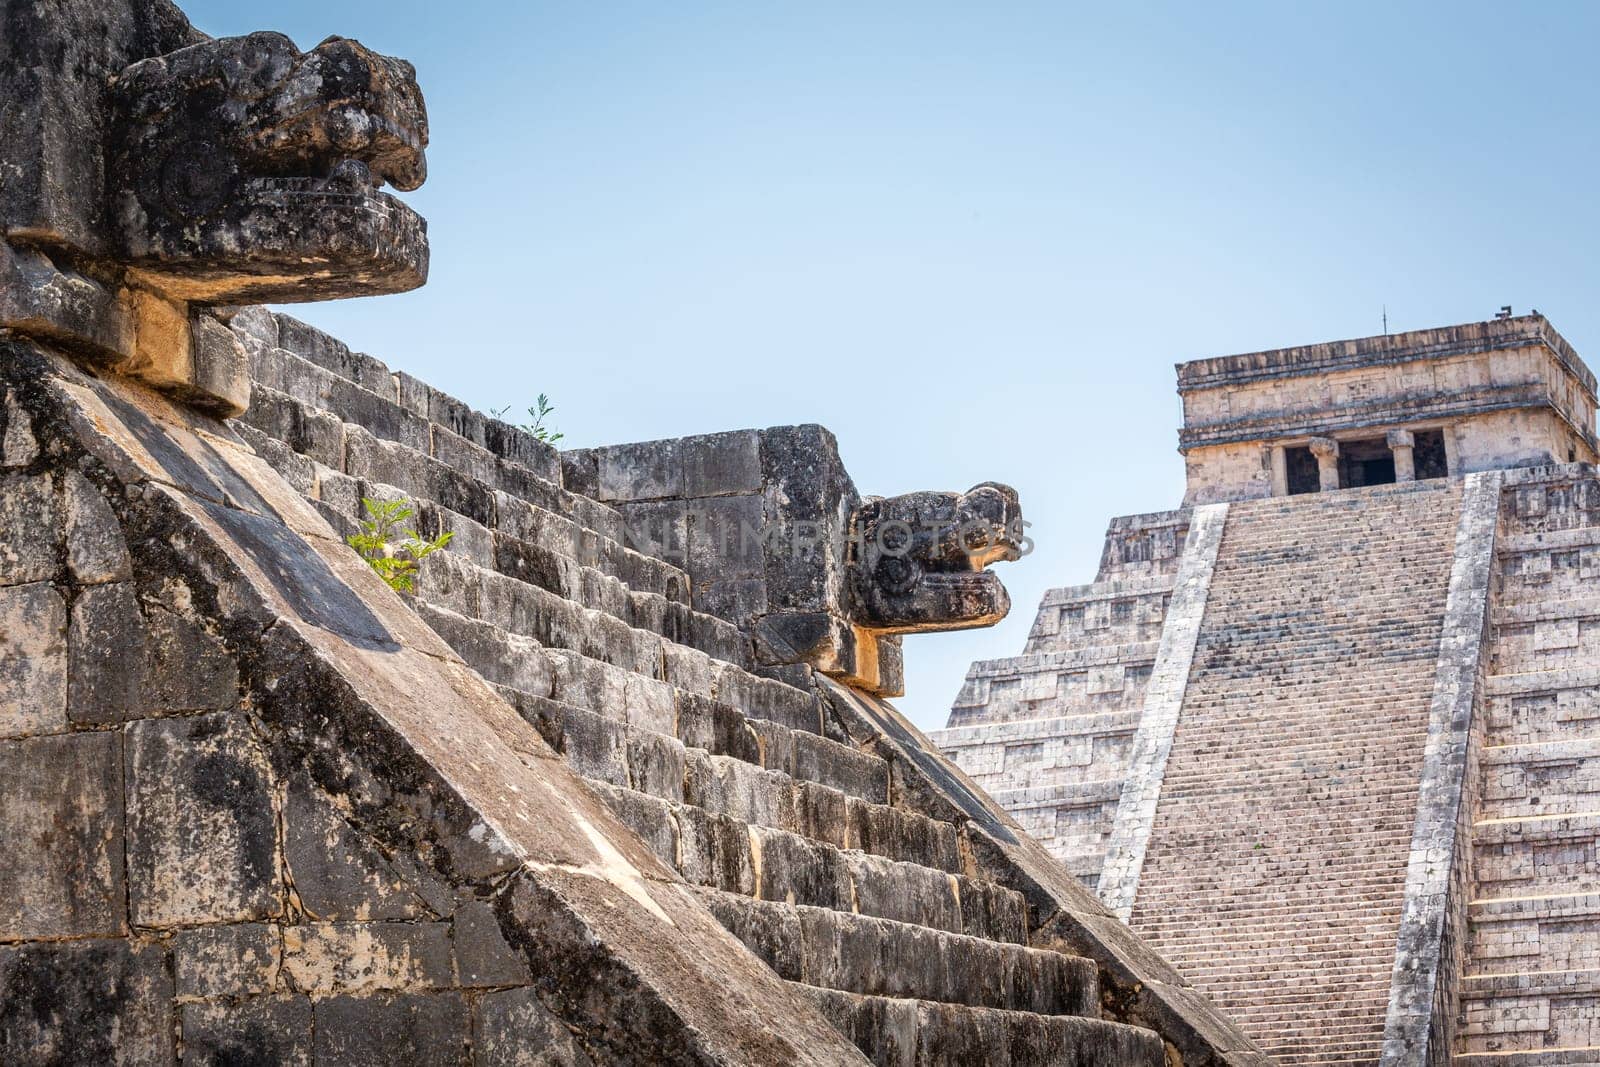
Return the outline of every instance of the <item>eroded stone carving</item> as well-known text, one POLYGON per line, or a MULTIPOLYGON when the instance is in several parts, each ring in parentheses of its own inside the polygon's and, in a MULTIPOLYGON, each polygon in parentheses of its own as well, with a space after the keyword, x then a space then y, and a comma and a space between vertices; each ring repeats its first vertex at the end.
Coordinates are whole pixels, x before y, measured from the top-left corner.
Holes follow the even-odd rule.
POLYGON ((32 4, 10 1, 0 8, 0 138, 0 218, 5 240, 0 252, 0 329, 49 341, 92 363, 124 373, 217 415, 239 414, 249 403, 248 359, 240 343, 218 323, 232 305, 253 301, 306 301, 405 291, 425 282, 428 258, 425 222, 380 186, 414 190, 425 178, 426 113, 412 66, 337 36, 304 53, 280 33, 209 40, 166 0, 59 0, 43 18, 32 4))
POLYGON ((133 64, 112 81, 117 115, 110 160, 111 212, 127 262, 155 275, 166 292, 194 301, 305 300, 399 291, 421 285, 426 276, 427 248, 422 219, 379 186, 413 191, 423 183, 428 122, 411 64, 372 52, 357 42, 333 36, 305 53, 280 33, 260 32, 241 37, 209 41, 133 64))
POLYGON ((862 626, 883 633, 897 634, 982 627, 997 623, 1010 610, 1009 596, 996 575, 986 569, 993 562, 1016 560, 1020 555, 1021 514, 1017 491, 997 483, 983 483, 966 493, 920 492, 889 498, 867 498, 852 516, 853 550, 851 585, 855 615, 862 626))

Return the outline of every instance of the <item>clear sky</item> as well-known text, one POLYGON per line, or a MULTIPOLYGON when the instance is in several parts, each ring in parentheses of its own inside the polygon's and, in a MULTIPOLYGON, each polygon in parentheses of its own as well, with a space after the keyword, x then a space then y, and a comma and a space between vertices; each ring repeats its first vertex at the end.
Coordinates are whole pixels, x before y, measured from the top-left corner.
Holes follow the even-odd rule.
POLYGON ((179 0, 199 27, 216 36, 277 28, 306 48, 335 32, 415 62, 431 115, 430 182, 407 199, 430 219, 432 280, 412 295, 304 306, 294 313, 483 409, 550 396, 572 447, 802 421, 830 426, 861 491, 883 495, 1001 480, 1019 487, 1038 550, 1002 570, 1016 606, 995 630, 908 638, 908 712, 923 727, 940 726, 970 660, 1019 653, 1042 591, 1092 579, 1108 517, 1176 506, 1182 487, 1172 363, 1190 358, 1378 333, 1384 306, 1395 331, 1487 318, 1502 304, 1542 310, 1590 361, 1600 365, 1595 172, 1600 161, 1600 80, 1593 58, 1600 4, 1411 4, 549 3, 179 0))

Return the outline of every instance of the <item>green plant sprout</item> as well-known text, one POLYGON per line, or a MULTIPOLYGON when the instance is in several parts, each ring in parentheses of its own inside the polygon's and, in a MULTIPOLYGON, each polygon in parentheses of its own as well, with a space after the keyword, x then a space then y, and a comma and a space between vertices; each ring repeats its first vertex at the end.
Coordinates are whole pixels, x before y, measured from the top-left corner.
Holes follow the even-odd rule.
POLYGON ((347 536, 347 543, 359 553, 388 585, 397 592, 414 592, 414 582, 420 560, 446 546, 454 536, 453 532, 444 533, 432 541, 426 541, 414 530, 403 526, 416 512, 406 500, 386 501, 363 497, 362 502, 368 518, 360 521, 361 532, 347 536))
MULTIPOLYGON (((546 426, 544 421, 556 410, 545 393, 537 396, 535 405, 527 409, 531 422, 516 424, 517 428, 544 443, 552 444, 564 438, 564 434, 546 426)), ((510 405, 497 409, 491 409, 491 413, 495 418, 503 421, 510 409, 510 405)))

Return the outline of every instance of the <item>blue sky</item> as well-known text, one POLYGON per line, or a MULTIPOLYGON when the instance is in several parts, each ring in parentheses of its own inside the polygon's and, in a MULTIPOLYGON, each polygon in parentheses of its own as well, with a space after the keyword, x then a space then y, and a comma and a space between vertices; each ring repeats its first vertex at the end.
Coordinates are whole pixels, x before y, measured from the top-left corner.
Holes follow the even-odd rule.
POLYGON ((1579 350, 1600 362, 1594 174, 1600 161, 1600 83, 1592 62, 1600 5, 1378 4, 492 3, 188 0, 191 19, 214 36, 277 28, 306 48, 336 32, 416 63, 433 124, 429 184, 408 198, 431 222, 432 281, 416 294, 299 307, 296 314, 484 409, 552 394, 567 445, 580 446, 792 422, 821 422, 834 430, 860 490, 881 495, 1002 480, 1018 487, 1039 548, 1003 571, 1016 606, 995 630, 908 638, 908 711, 921 726, 940 726, 970 660, 1018 653, 1043 590, 1092 579, 1108 517, 1175 506, 1183 491, 1172 364, 1188 358, 1378 333, 1384 306, 1396 331, 1486 318, 1501 304, 1542 310, 1579 350))

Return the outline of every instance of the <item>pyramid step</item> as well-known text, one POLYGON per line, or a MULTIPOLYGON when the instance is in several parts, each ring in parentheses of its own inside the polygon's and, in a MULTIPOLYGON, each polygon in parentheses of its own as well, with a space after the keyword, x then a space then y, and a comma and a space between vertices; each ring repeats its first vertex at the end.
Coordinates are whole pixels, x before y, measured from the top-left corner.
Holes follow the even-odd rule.
POLYGON ((699 886, 692 890, 719 921, 783 978, 816 987, 866 995, 909 998, 1052 1015, 1099 1017, 1098 971, 1093 961, 1011 943, 1001 943, 842 911, 756 899, 699 886))
POLYGON ((596 782, 592 787, 626 824, 693 885, 751 898, 881 918, 906 925, 965 936, 987 942, 1019 944, 1026 939, 1026 905, 1019 893, 992 884, 854 850, 845 850, 794 832, 756 825, 691 804, 676 804, 638 791, 596 782))
POLYGON ((1494 975, 1473 975, 1462 978, 1459 997, 1464 1024, 1460 1031, 1464 1052, 1528 1052, 1583 1048, 1594 1043, 1595 1004, 1600 995, 1600 969, 1541 971, 1494 975))
POLYGON ((888 802, 889 764, 882 758, 818 734, 820 710, 805 702, 807 695, 775 681, 750 676, 732 668, 698 679, 676 674, 669 680, 648 678, 565 649, 546 648, 531 639, 420 601, 417 612, 476 671, 520 702, 545 699, 676 740, 720 758, 730 758, 820 784, 876 805, 888 802))
MULTIPOLYGON (((481 565, 446 548, 424 558, 415 582, 417 598, 534 638, 548 646, 567 647, 648 676, 659 677, 665 644, 692 649, 714 659, 742 666, 748 658, 747 642, 735 625, 654 596, 631 596, 623 585, 591 571, 597 582, 572 590, 572 596, 481 565)), ((546 583, 561 585, 558 575, 545 577, 546 583)))
POLYGON ((674 803, 688 803, 759 825, 789 830, 840 848, 855 849, 960 875, 966 871, 955 826, 919 814, 847 794, 830 786, 791 775, 786 769, 764 769, 758 762, 710 753, 672 738, 550 700, 507 689, 498 689, 585 778, 643 792, 674 803))
POLYGON ((1593 932, 1600 927, 1600 893, 1576 893, 1549 896, 1475 900, 1469 903, 1468 973, 1482 976, 1509 973, 1571 970, 1597 959, 1593 932))
POLYGON ((1600 811, 1600 737, 1574 737, 1570 739, 1488 747, 1482 750, 1480 762, 1483 771, 1479 818, 1496 819, 1569 815, 1600 811))
POLYGON ((530 470, 520 450, 510 447, 501 456, 386 399, 336 377, 285 352, 276 361, 296 364, 290 369, 276 368, 254 381, 251 407, 235 424, 285 444, 295 453, 347 477, 375 484, 391 485, 409 497, 432 502, 489 527, 495 527, 497 496, 566 518, 593 537, 620 543, 626 534, 622 517, 615 509, 560 487, 558 463, 530 470))
POLYGON ((1077 1067, 1167 1067, 1163 1041, 1151 1031, 1098 1019, 999 1010, 921 1000, 862 995, 792 983, 796 989, 813 1002, 839 1031, 849 1037, 872 1062, 880 1067, 965 1067, 980 1063, 1003 1063, 1015 1065, 1071 1064, 1077 1067))

